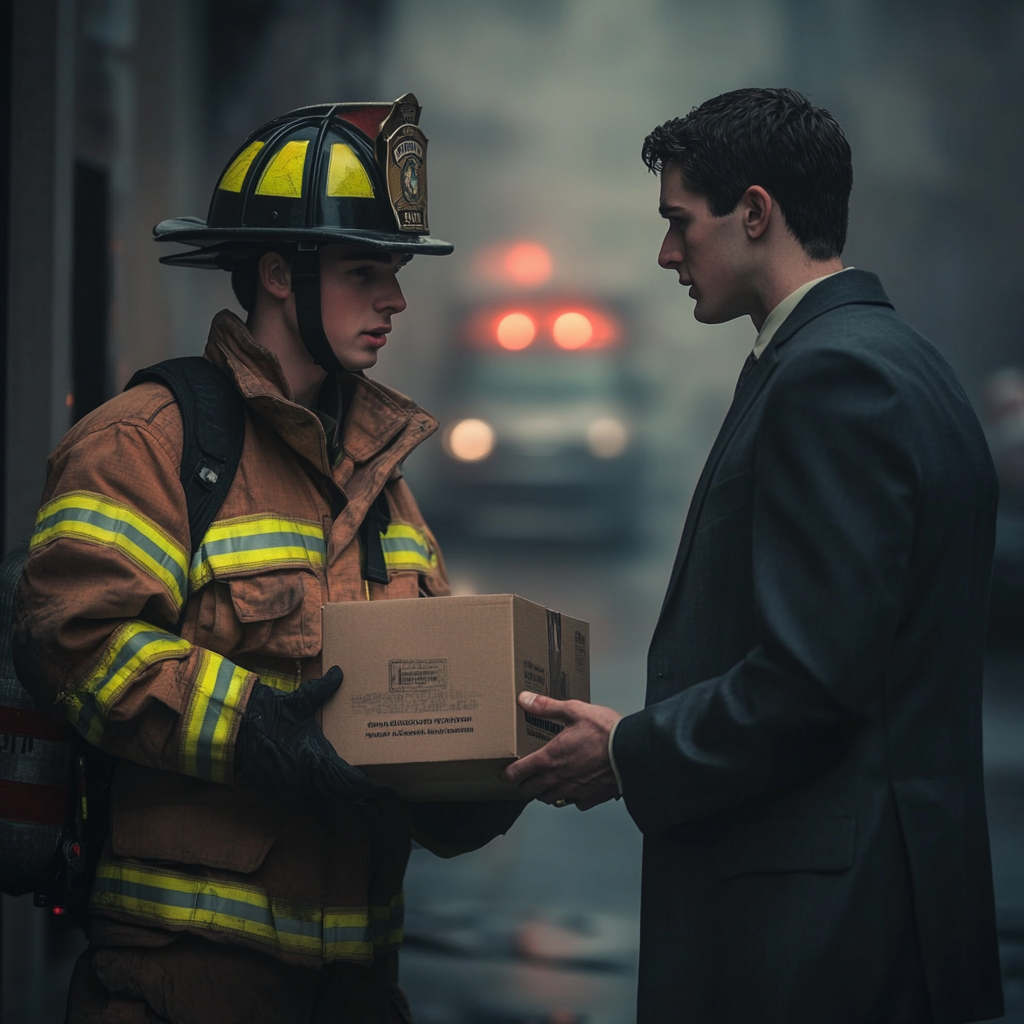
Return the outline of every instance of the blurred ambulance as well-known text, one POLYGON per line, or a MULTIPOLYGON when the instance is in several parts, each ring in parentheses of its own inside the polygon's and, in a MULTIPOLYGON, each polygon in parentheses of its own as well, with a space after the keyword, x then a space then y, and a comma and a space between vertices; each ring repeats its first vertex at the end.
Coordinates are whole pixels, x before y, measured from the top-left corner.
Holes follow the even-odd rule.
POLYGON ((432 514, 467 538, 515 542, 552 542, 572 545, 630 543, 643 471, 638 434, 637 391, 629 369, 629 341, 625 308, 590 296, 545 294, 480 302, 461 311, 443 378, 442 435, 444 458, 436 478, 438 506, 432 514))

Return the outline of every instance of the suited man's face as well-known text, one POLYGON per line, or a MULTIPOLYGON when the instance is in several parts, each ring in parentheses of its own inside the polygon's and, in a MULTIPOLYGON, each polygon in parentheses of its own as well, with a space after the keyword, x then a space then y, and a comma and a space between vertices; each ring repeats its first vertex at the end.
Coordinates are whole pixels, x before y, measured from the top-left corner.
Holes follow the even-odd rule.
POLYGON ((660 212, 669 224, 658 258, 661 267, 677 271, 680 285, 689 286, 689 296, 696 300, 694 318, 703 323, 722 323, 751 313, 755 290, 756 263, 751 252, 749 235, 744 226, 742 203, 731 213, 721 217, 713 216, 704 197, 687 189, 679 168, 669 165, 662 170, 660 212))

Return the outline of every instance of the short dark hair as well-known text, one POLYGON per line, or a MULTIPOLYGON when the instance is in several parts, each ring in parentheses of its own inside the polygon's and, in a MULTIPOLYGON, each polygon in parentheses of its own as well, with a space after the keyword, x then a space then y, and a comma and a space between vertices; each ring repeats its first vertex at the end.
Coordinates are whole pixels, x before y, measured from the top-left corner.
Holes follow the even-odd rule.
POLYGON ((641 159, 656 173, 669 166, 681 169, 686 187, 707 199, 711 213, 718 218, 732 212, 748 187, 758 184, 771 194, 782 210, 788 228, 813 260, 838 258, 845 245, 853 177, 851 148, 840 126, 828 111, 813 106, 805 96, 789 88, 747 88, 724 93, 692 109, 685 117, 672 119, 654 129, 644 142, 641 159))
POLYGON ((248 313, 254 308, 259 284, 258 269, 258 260, 251 259, 234 266, 231 270, 231 286, 236 298, 243 309, 248 313))

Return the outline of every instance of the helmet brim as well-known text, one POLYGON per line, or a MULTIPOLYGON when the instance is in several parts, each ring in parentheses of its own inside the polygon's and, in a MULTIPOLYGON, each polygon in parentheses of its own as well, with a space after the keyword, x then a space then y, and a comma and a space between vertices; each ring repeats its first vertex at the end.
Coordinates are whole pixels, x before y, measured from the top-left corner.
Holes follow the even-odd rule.
POLYGON ((302 241, 311 241, 323 244, 348 243, 369 250, 392 252, 406 252, 425 255, 448 255, 455 249, 452 243, 434 237, 401 232, 387 233, 346 227, 282 228, 261 228, 247 227, 210 229, 200 218, 183 217, 162 221, 153 229, 154 239, 160 242, 175 242, 199 246, 193 250, 172 254, 159 258, 162 264, 210 269, 225 269, 242 259, 277 244, 287 245, 302 241))

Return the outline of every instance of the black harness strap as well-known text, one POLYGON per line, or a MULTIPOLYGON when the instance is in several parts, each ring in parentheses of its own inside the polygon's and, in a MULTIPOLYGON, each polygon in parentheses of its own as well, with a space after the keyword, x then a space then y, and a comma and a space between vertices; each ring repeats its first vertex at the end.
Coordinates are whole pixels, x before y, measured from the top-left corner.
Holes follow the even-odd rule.
MULTIPOLYGON (((137 371, 124 390, 146 381, 160 382, 171 391, 181 411, 183 426, 183 451, 181 467, 181 481, 185 494, 190 528, 191 550, 195 552, 224 501, 240 462, 245 434, 245 413, 243 400, 228 377, 212 363, 201 357, 184 357, 165 361, 137 371)), ((367 581, 387 585, 389 580, 382 538, 391 521, 387 497, 381 492, 369 508, 360 529, 365 562, 364 576, 367 581)))
POLYGON ((320 259, 318 243, 300 241, 292 259, 291 272, 292 289, 295 295, 297 321, 300 336, 314 362, 329 373, 343 373, 348 372, 335 355, 326 336, 322 322, 320 280, 320 259))
POLYGON ((191 541, 191 551, 195 551, 224 501, 240 462, 245 434, 245 415, 243 399, 225 373, 204 357, 183 357, 164 361, 136 372, 126 386, 125 391, 148 380, 161 383, 172 392, 181 412, 183 424, 183 450, 180 476, 186 499, 191 541))
POLYGON ((386 585, 390 582, 384 553, 382 536, 387 530, 391 521, 390 510, 386 495, 382 492, 376 498, 368 510, 360 529, 365 562, 364 577, 367 581, 386 585))

